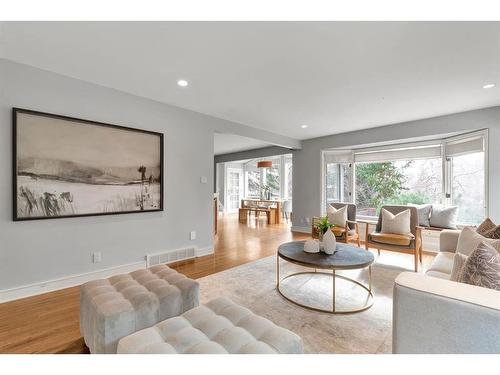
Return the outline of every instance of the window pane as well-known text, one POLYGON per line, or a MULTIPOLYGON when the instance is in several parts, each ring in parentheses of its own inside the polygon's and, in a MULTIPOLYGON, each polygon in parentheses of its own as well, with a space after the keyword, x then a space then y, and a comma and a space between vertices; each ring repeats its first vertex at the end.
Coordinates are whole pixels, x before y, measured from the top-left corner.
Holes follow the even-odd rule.
POLYGON ((271 193, 271 199, 279 199, 280 197, 280 181, 279 168, 279 164, 272 163, 274 165, 270 168, 266 169, 266 185, 269 190, 271 193))
POLYGON ((356 200, 359 215, 376 216, 381 206, 385 204, 409 204, 440 203, 442 199, 442 171, 441 158, 406 160, 392 162, 374 163, 356 163, 356 200))
POLYGON ((483 220, 485 211, 484 210, 485 203, 484 188, 484 152, 478 152, 476 153, 458 156, 451 158, 452 176, 452 204, 459 206, 458 222, 464 224, 478 224, 483 220))
POLYGON ((327 163, 326 166, 325 186, 326 198, 326 203, 328 204, 333 202, 337 202, 340 200, 339 197, 339 164, 335 163, 327 163))
POLYGON ((256 170, 252 170, 247 172, 247 182, 248 180, 247 192, 248 198, 260 198, 260 171, 256 170))
POLYGON ((288 199, 292 199, 293 195, 293 164, 291 161, 286 163, 285 171, 286 175, 286 187, 287 193, 286 198, 288 199))

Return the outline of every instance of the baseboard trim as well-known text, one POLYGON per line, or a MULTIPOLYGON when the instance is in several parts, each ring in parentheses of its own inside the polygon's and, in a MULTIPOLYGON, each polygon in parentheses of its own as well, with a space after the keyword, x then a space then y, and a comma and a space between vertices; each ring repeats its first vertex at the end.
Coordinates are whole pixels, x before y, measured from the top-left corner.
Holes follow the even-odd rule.
POLYGON ((212 246, 207 246, 209 247, 197 248, 196 249, 196 257, 200 257, 210 255, 214 253, 214 247, 212 246))
MULTIPOLYGON (((0 303, 6 302, 42 294, 71 287, 77 286, 89 281, 97 279, 107 278, 114 275, 132 272, 136 270, 146 268, 146 260, 137 262, 79 274, 71 275, 60 278, 26 285, 8 289, 0 290, 0 303)), ((210 255, 214 253, 214 246, 209 246, 195 249, 196 257, 210 255)))
POLYGON ((77 286, 92 280, 111 277, 111 276, 124 273, 128 273, 136 270, 146 268, 146 260, 137 262, 79 274, 73 275, 51 280, 22 286, 9 289, 0 290, 0 303, 11 301, 32 296, 46 293, 70 287, 77 286))
POLYGON ((311 234, 311 229, 310 227, 292 226, 291 229, 292 232, 304 233, 311 234))

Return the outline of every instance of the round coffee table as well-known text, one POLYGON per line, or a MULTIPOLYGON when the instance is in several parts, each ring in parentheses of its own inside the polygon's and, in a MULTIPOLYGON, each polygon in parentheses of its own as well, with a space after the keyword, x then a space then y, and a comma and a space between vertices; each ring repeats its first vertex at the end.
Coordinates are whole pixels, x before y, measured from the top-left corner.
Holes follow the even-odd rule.
POLYGON ((374 261, 374 257, 372 253, 366 250, 353 246, 337 242, 336 251, 333 255, 328 255, 322 252, 318 253, 307 253, 303 251, 305 241, 294 241, 282 244, 278 247, 277 258, 277 291, 287 300, 295 304, 308 309, 335 314, 346 314, 360 312, 368 309, 373 305, 374 297, 372 290, 371 265, 374 261), (316 275, 332 275, 332 310, 313 307, 302 303, 289 297, 281 290, 280 283, 287 279, 305 274, 316 275), (335 281, 337 277, 350 282, 364 289, 367 293, 368 298, 366 302, 361 308, 341 310, 336 308, 336 301, 335 294, 336 290, 335 281), (368 278, 369 282, 367 287, 358 281, 345 276, 336 274, 336 270, 344 270, 361 269, 368 268, 368 278), (280 280, 280 258, 290 263, 309 268, 313 268, 315 271, 298 272, 290 274, 280 280), (332 273, 322 272, 318 272, 317 269, 324 270, 331 270, 332 273))

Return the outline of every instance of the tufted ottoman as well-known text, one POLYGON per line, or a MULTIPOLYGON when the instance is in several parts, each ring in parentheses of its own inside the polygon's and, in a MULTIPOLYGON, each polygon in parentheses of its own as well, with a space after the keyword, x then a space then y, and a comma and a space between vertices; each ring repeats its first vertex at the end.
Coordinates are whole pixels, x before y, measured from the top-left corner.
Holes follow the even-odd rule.
POLYGON ((120 340, 117 352, 123 354, 137 354, 158 353, 173 354, 177 353, 194 354, 225 354, 229 353, 248 354, 282 353, 293 354, 303 353, 303 346, 301 338, 289 330, 277 326, 265 318, 256 315, 249 310, 234 303, 226 298, 219 298, 184 313, 180 316, 168 319, 151 327, 132 334, 120 340))
POLYGON ((181 314, 186 311, 199 305, 199 284, 194 281, 164 265, 159 265, 146 269, 137 270, 131 273, 114 276, 108 279, 96 280, 83 284, 80 293, 80 330, 91 353, 116 353, 116 349, 119 339, 139 330, 149 327, 161 321, 181 314))

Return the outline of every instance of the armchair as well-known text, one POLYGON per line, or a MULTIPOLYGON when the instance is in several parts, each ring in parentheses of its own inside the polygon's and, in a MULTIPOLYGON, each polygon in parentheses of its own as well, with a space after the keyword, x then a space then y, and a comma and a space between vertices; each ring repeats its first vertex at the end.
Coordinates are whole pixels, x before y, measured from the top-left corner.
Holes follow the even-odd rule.
MULTIPOLYGON (((355 204, 349 203, 331 203, 330 205, 336 209, 343 208, 341 207, 347 206, 347 220, 345 226, 341 227, 337 226, 331 228, 331 230, 334 234, 337 241, 346 243, 351 242, 356 242, 358 247, 360 247, 360 243, 359 228, 358 224, 356 220, 356 213, 357 209, 355 204)), ((319 232, 315 224, 319 222, 322 219, 318 217, 313 217, 312 222, 312 238, 319 238, 319 232)))
POLYGON ((410 210, 410 234, 406 235, 386 233, 382 233, 382 213, 380 213, 378 219, 375 230, 370 233, 369 230, 370 225, 367 223, 366 228, 365 245, 366 251, 371 247, 377 249, 380 255, 380 249, 385 250, 410 254, 414 256, 414 271, 418 273, 419 259, 421 264, 422 260, 419 254, 422 241, 421 238, 421 229, 418 225, 418 221, 417 208, 410 206, 394 205, 392 206, 382 206, 381 210, 384 209, 395 215, 406 210, 410 210))

